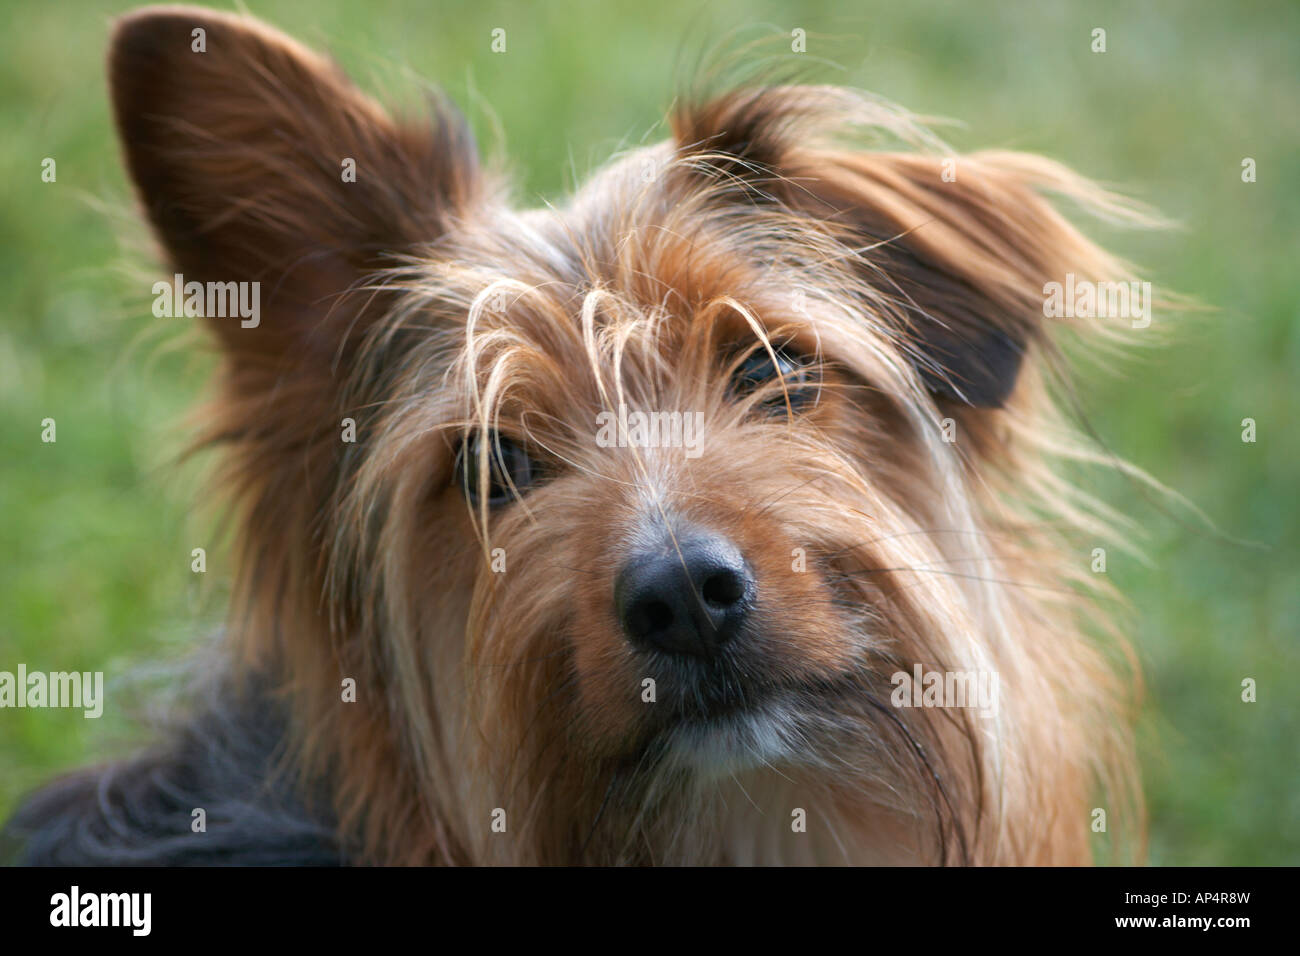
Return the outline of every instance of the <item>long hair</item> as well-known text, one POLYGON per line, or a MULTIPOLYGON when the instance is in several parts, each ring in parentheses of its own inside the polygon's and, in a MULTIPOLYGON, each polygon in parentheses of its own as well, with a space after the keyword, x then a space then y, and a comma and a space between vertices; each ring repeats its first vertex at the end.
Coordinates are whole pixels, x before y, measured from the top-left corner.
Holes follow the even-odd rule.
MULTIPOLYGON (((1098 458, 1056 408, 1065 381, 1059 339, 1117 341, 1115 329, 1043 317, 1046 282, 1129 282, 1132 272, 1070 225, 1045 192, 1110 221, 1149 224, 1144 212, 1046 159, 1016 153, 951 154, 907 114, 850 90, 806 86, 741 89, 677 107, 670 141, 620 156, 559 209, 513 211, 500 180, 482 171, 462 119, 440 105, 425 125, 397 124, 316 55, 254 21, 206 11, 129 16, 118 28, 109 69, 128 165, 172 264, 191 278, 259 279, 272 288, 260 330, 215 322, 225 358, 201 439, 223 449, 219 486, 238 514, 235 590, 218 673, 228 736, 275 701, 274 738, 230 759, 279 769, 262 792, 289 834, 316 833, 322 856, 371 863, 1078 863, 1092 859, 1103 839, 1140 854, 1143 824, 1131 733, 1139 681, 1131 652, 1100 609, 1108 597, 1085 563, 1109 516, 1069 483, 1062 466, 1098 458), (726 748, 681 725, 680 665, 636 659, 619 640, 608 596, 637 521, 670 513, 723 530, 746 551, 764 588, 764 628, 747 657, 722 662, 749 710, 728 724, 726 748), (703 456, 593 442, 595 416, 623 408, 687 409, 708 424, 703 456), (466 435, 506 436, 546 465, 540 481, 497 511, 456 479, 465 454, 477 454, 485 477, 499 448, 466 435), (997 675, 997 710, 895 706, 896 675, 924 671, 997 675), (739 399, 729 385, 748 356, 791 350, 815 368, 816 402, 798 410, 783 379, 739 399), (221 53, 179 72, 164 50, 199 20, 221 53), (339 184, 336 156, 358 158, 357 190, 339 184), (667 696, 651 708, 637 693, 648 676, 667 696)), ((187 856, 147 812, 155 767, 187 762, 205 735, 183 730, 155 759, 57 786, 18 816, 35 858, 52 858, 49 826, 92 826, 80 860, 126 863, 157 843, 168 860, 187 856), (140 811, 106 815, 132 799, 140 811)), ((236 839, 264 858, 278 843, 257 829, 236 839)), ((165 811, 173 823, 194 788, 182 788, 165 811)), ((197 706, 197 727, 217 710, 197 706)))

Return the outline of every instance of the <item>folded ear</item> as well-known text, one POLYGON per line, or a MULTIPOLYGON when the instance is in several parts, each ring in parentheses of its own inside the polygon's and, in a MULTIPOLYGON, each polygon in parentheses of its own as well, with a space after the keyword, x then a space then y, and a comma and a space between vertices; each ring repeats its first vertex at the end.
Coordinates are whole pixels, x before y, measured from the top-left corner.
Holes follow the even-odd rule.
POLYGON ((186 282, 259 282, 261 316, 255 327, 238 319, 209 317, 227 351, 237 362, 283 367, 285 363, 330 362, 358 341, 375 306, 368 291, 349 295, 373 270, 394 264, 389 256, 432 241, 474 206, 480 187, 473 142, 460 118, 440 108, 428 124, 401 126, 354 87, 334 64, 255 20, 197 8, 163 7, 138 11, 116 22, 109 57, 112 102, 129 172, 157 236, 186 282))
POLYGON ((1001 407, 1013 391, 1026 350, 1041 327, 1044 283, 1056 277, 1047 253, 1057 216, 1043 200, 1002 171, 977 158, 953 160, 946 178, 942 159, 909 154, 826 152, 794 157, 788 175, 806 188, 795 202, 808 213, 845 229, 873 283, 891 298, 910 340, 913 357, 927 386, 937 395, 979 407, 1001 407))
POLYGON ((948 159, 917 154, 850 150, 821 145, 865 122, 846 105, 846 92, 790 86, 734 94, 678 116, 677 140, 683 147, 704 150, 722 165, 727 181, 746 183, 752 201, 775 202, 831 231, 850 251, 849 260, 865 282, 890 304, 886 318, 905 336, 910 356, 929 389, 938 396, 977 407, 1000 407, 1012 393, 1025 355, 1042 328, 1045 283, 1064 280, 1066 271, 1094 278, 1112 268, 1111 259, 1074 229, 1035 188, 1044 186, 1088 201, 1103 193, 1051 161, 1022 154, 988 153, 948 159))

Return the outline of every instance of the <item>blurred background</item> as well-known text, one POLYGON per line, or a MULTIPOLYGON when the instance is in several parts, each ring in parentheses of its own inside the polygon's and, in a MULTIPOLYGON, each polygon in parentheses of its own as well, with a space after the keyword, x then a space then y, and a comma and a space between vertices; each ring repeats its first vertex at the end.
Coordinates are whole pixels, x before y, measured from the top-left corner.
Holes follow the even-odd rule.
MULTIPOLYGON (((863 87, 919 113, 962 120, 940 132, 959 149, 1012 148, 1043 153, 1154 205, 1182 225, 1174 231, 1123 235, 1083 223, 1094 237, 1134 261, 1156 289, 1188 293, 1213 309, 1185 319, 1156 313, 1161 346, 1143 349, 1114 373, 1091 368, 1081 377, 1084 409, 1105 444, 1202 508, 1232 543, 1178 509, 1156 507, 1125 480, 1093 475, 1093 490, 1141 527, 1146 562, 1111 550, 1107 573, 1130 601, 1129 629, 1147 675, 1140 750, 1150 807, 1153 864, 1300 864, 1300 560, 1297 295, 1300 280, 1300 5, 1287 2, 1034 3, 864 2, 463 2, 362 3, 257 1, 248 9, 313 46, 329 49, 365 89, 407 102, 422 80, 442 85, 470 116, 486 151, 502 156, 526 205, 557 199, 616 149, 663 134, 659 123, 690 64, 715 44, 772 35, 764 53, 778 69, 796 59, 814 79, 863 87), (1242 703, 1242 679, 1258 681, 1258 702, 1242 703), (806 54, 789 52, 792 30, 806 30, 806 54), (491 52, 493 29, 506 30, 506 53, 491 52), (1242 419, 1255 419, 1258 440, 1242 442, 1242 419), (1257 182, 1242 182, 1242 160, 1256 160, 1257 182), (1105 29, 1106 52, 1093 52, 1093 29, 1105 29)), ((0 669, 104 671, 110 686, 147 662, 177 658, 220 623, 229 571, 201 486, 209 461, 177 462, 188 435, 185 420, 212 363, 204 340, 150 314, 153 262, 132 210, 109 119, 102 64, 110 18, 138 3, 5 3, 0 14, 0 466, 0 669), (191 573, 191 548, 208 546, 207 574, 191 573), (40 442, 42 419, 57 420, 57 443, 40 442), (57 160, 57 182, 41 182, 43 158, 57 160)), ((132 740, 127 716, 112 697, 100 721, 71 710, 0 710, 0 820, 22 793, 60 769, 120 752, 132 740)))

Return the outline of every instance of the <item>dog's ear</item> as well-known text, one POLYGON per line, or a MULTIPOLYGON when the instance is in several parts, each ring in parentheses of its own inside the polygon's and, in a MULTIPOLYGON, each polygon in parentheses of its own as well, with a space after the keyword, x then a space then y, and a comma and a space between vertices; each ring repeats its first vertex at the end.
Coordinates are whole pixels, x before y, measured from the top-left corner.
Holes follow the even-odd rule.
POLYGON ((429 122, 402 126, 355 88, 334 64, 253 19, 196 8, 165 7, 141 10, 116 22, 108 62, 113 107, 128 169, 154 229, 176 270, 189 282, 259 282, 261 315, 255 327, 237 318, 210 318, 226 351, 238 363, 284 368, 333 361, 357 343, 377 305, 363 287, 368 274, 393 262, 391 256, 432 241, 473 207, 481 186, 473 142, 458 115, 438 107, 429 122))
POLYGON ((951 160, 945 177, 944 160, 912 154, 811 152, 790 158, 786 192, 791 205, 839 228, 860 259, 868 281, 892 301, 923 380, 934 394, 978 407, 1001 407, 1014 389, 1025 353, 1043 321, 1043 284, 1055 277, 1042 246, 1054 239, 1048 227, 1057 216, 1045 201, 1004 173, 977 159, 951 160))
POLYGON ((1019 154, 988 153, 949 159, 917 154, 852 150, 821 145, 834 130, 846 94, 813 88, 792 87, 743 91, 678 114, 674 129, 679 146, 718 168, 716 179, 754 203, 776 203, 832 232, 846 247, 846 259, 876 294, 889 302, 886 318, 905 336, 910 356, 930 391, 944 399, 984 408, 1001 407, 1012 393, 1026 352, 1043 327, 1043 284, 1063 280, 1067 270, 1084 276, 1107 267, 1108 258, 1070 225, 1034 187, 1079 193, 1084 181, 1047 160, 1019 154))

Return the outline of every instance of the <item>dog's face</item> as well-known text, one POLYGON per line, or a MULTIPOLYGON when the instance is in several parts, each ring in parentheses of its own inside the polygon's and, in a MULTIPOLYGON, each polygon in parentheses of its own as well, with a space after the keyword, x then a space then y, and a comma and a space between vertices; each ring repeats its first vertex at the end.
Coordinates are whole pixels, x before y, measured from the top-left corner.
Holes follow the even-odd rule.
MULTIPOLYGON (((927 459, 941 426, 904 352, 906 341, 880 316, 873 325, 853 255, 814 220, 753 205, 750 194, 718 187, 697 164, 661 150, 625 159, 578 197, 572 210, 518 218, 502 214, 477 240, 499 246, 479 259, 466 250, 425 268, 419 316, 448 309, 450 362, 430 356, 407 386, 411 394, 440 388, 444 421, 415 406, 419 432, 445 435, 438 473, 447 486, 437 503, 460 523, 447 538, 485 552, 462 564, 456 589, 477 597, 469 644, 476 669, 535 683, 510 719, 526 723, 549 695, 569 738, 563 751, 636 761, 647 753, 715 775, 770 761, 814 761, 824 747, 835 755, 875 717, 863 697, 888 693, 904 634, 932 634, 942 619, 897 590, 896 571, 946 559, 951 545, 932 529, 950 525, 941 476, 927 459)), ((484 706, 497 711, 511 699, 489 680, 484 706)))
MULTIPOLYGON (((398 126, 319 58, 264 28, 208 12, 167 12, 124 20, 111 57, 114 101, 130 170, 173 263, 188 281, 261 282, 262 317, 255 327, 211 317, 226 357, 212 432, 234 444, 229 476, 246 508, 240 605, 247 643, 304 694, 308 738, 336 737, 332 766, 364 767, 339 801, 369 828, 421 818, 444 856, 613 860, 745 854, 690 821, 730 779, 766 786, 782 831, 793 807, 814 807, 852 847, 883 826, 870 850, 844 850, 845 859, 1010 854, 1004 814, 1031 811, 1051 788, 1074 788, 1066 820, 1039 823, 1061 856, 1078 855, 1089 766, 1072 742, 1081 725, 1065 712, 1062 661, 1077 673, 1103 670, 1054 609, 1026 594, 1052 570, 1041 541, 1014 531, 1018 512, 1004 500, 1026 458, 1026 436, 1047 411, 1035 368, 1044 281, 1111 266, 1034 193, 1033 185, 1075 186, 1058 167, 1006 155, 943 160, 828 145, 854 125, 906 129, 903 121, 837 91, 797 87, 729 95, 676 113, 672 142, 623 156, 560 208, 516 213, 480 165, 460 120, 440 108, 432 126, 398 126), (1005 694, 996 714, 894 707, 895 675, 917 667, 996 674, 1005 694), (484 814, 496 806, 516 815, 520 843, 492 844, 484 814), (357 712, 337 712, 337 681, 351 676, 363 687, 357 712), (206 53, 191 52, 192 30, 206 29, 206 53)), ((1075 700, 1087 721, 1100 706, 1083 689, 1075 700)))

